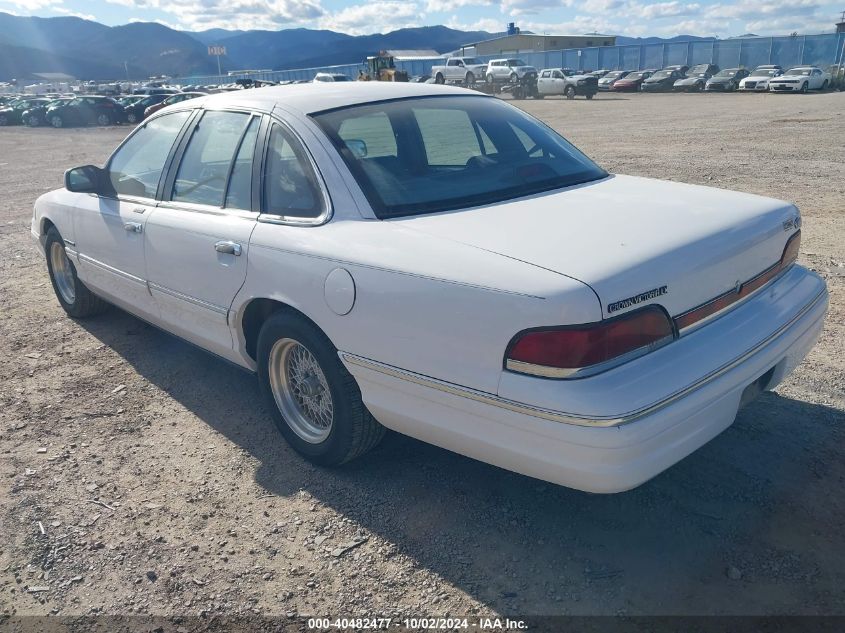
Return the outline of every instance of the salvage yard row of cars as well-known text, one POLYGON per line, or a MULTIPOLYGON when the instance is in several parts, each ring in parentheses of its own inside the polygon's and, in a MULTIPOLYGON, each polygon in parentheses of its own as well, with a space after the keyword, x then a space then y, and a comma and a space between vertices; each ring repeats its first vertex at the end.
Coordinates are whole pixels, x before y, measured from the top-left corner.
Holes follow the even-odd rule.
POLYGON ((98 125, 102 126, 125 123, 136 124, 163 107, 206 95, 201 92, 163 92, 146 95, 135 95, 119 98, 95 95, 0 98, 0 126, 13 125, 26 125, 32 127, 47 125, 57 128, 81 125, 98 125))
POLYGON ((669 66, 661 70, 625 71, 612 71, 604 73, 598 81, 598 90, 603 91, 632 92, 706 91, 793 92, 807 92, 811 90, 824 90, 829 87, 831 79, 830 74, 814 66, 799 66, 784 71, 779 65, 761 65, 750 71, 743 68, 720 69, 715 64, 700 64, 690 68, 684 65, 669 66))

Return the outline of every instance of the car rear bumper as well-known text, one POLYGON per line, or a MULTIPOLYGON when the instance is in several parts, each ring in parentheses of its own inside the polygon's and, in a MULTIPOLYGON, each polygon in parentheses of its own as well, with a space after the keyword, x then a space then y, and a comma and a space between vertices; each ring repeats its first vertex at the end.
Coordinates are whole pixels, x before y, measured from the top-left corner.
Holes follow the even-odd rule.
MULTIPOLYGON (((366 406, 382 424, 399 432, 512 471, 589 492, 608 493, 624 491, 640 485, 690 454, 731 425, 742 402, 752 392, 773 388, 797 366, 814 345, 820 333, 828 303, 826 287, 818 277, 796 266, 786 276, 794 277, 781 292, 762 291, 740 307, 703 328, 654 353, 614 370, 617 380, 626 381, 630 372, 650 374, 644 363, 660 364, 653 373, 677 371, 667 353, 676 345, 678 363, 687 363, 687 352, 699 350, 703 366, 695 366, 699 379, 684 390, 664 396, 644 410, 619 414, 616 426, 591 426, 567 422, 566 401, 553 409, 477 392, 341 352, 341 357, 359 384, 366 406), (752 314, 763 309, 770 312, 766 327, 775 319, 781 324, 762 339, 752 314), (811 298, 796 305, 793 295, 800 284, 800 296, 811 298), (754 333, 759 338, 752 348, 746 348, 754 333), (711 353, 718 346, 720 354, 711 353)), ((588 392, 597 377, 567 382, 588 392)), ((562 382, 520 377, 555 388, 562 382)), ((594 397, 612 400, 614 395, 603 387, 594 397)), ((600 425, 608 419, 594 416, 600 425)))

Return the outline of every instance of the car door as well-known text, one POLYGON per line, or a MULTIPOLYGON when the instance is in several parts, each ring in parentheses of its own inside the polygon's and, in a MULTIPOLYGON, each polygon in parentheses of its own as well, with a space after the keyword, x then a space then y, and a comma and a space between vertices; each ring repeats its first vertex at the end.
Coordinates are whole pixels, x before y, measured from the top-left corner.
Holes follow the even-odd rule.
POLYGON ((820 89, 822 85, 822 70, 815 68, 811 72, 811 80, 810 89, 820 89))
POLYGON ((541 71, 537 81, 538 92, 543 95, 550 94, 551 70, 544 70, 541 71))
POLYGON ((147 287, 144 246, 146 223, 156 204, 156 197, 162 173, 191 112, 177 112, 160 117, 138 128, 113 154, 105 168, 108 175, 109 191, 98 195, 82 193, 74 211, 73 223, 79 262, 78 272, 83 281, 107 299, 150 320, 157 320, 157 307, 147 287))
POLYGON ((233 344, 229 323, 229 309, 246 276, 249 239, 257 219, 257 201, 253 200, 253 164, 263 117, 246 111, 204 110, 191 122, 164 185, 163 199, 147 222, 145 248, 149 288, 158 305, 161 321, 166 328, 188 340, 220 355, 231 355, 233 344))
POLYGON ((564 95, 566 88, 566 77, 562 71, 558 70, 553 70, 551 76, 550 94, 564 95))

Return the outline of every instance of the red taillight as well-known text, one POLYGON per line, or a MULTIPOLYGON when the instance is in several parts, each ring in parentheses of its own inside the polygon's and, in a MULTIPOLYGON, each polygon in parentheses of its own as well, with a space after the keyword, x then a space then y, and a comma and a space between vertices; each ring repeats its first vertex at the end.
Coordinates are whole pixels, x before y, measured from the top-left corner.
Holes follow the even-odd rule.
POLYGON ((700 306, 678 316, 674 319, 676 328, 680 331, 726 308, 737 301, 749 295, 770 281, 793 263, 797 258, 800 248, 801 234, 800 230, 789 238, 783 251, 781 259, 775 264, 753 278, 741 284, 738 288, 725 293, 700 306))
POLYGON ((645 353, 671 340, 674 334, 671 322, 663 310, 656 306, 650 306, 610 320, 592 324, 525 331, 516 336, 509 347, 506 357, 506 368, 519 372, 552 377, 574 377, 591 373, 624 356, 638 352, 645 353))

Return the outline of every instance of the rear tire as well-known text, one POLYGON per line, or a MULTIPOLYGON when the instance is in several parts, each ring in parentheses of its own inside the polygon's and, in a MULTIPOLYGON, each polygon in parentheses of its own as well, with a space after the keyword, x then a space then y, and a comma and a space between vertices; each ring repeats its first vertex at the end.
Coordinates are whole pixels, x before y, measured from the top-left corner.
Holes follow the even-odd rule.
POLYGON ((85 318, 99 314, 108 309, 109 304, 94 294, 79 280, 75 267, 66 254, 64 240, 54 226, 48 230, 45 242, 45 250, 49 275, 54 291, 61 306, 70 317, 77 318, 85 318))
POLYGON ((312 462, 328 466, 343 464, 369 451, 382 439, 385 430, 365 408, 357 383, 338 358, 337 350, 323 332, 303 317, 285 310, 271 315, 261 328, 257 343, 259 383, 278 430, 295 450, 312 462))
POLYGON ((0 115, 0 126, 5 126, 8 124, 8 120, 6 116, 7 115, 0 115))
POLYGON ((127 116, 127 121, 132 124, 134 124, 138 122, 138 118, 136 114, 134 113, 129 113, 127 116))
POLYGON ((29 127, 38 127, 40 124, 40 120, 38 116, 34 115, 33 115, 29 117, 28 116, 27 123, 29 127))
POLYGON ((829 84, 828 80, 824 80, 823 85, 822 83, 821 90, 823 91, 827 90, 829 84))

